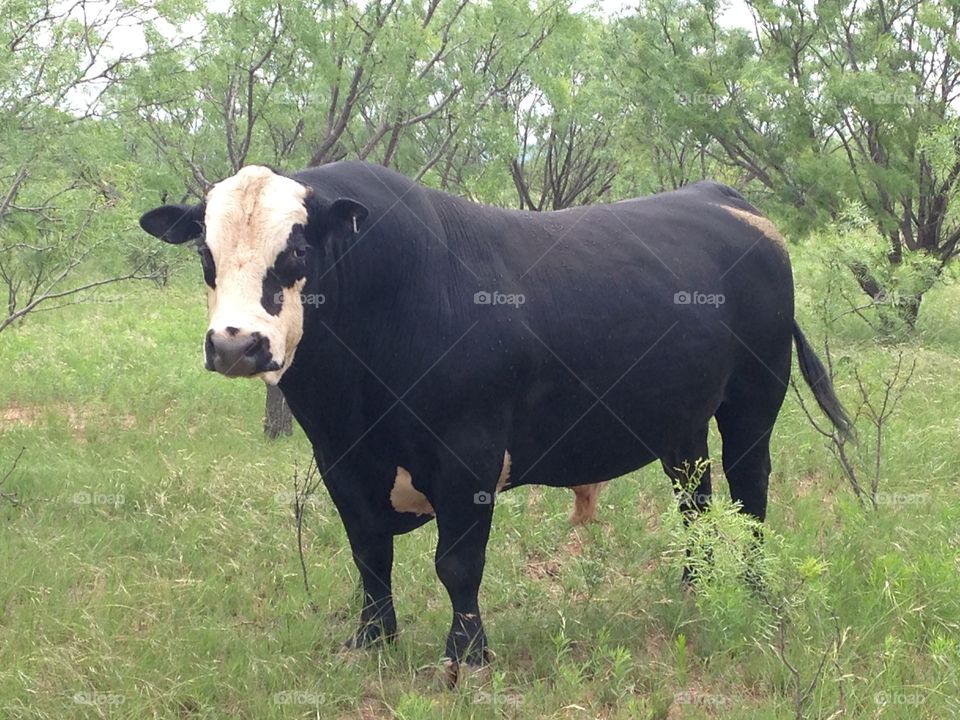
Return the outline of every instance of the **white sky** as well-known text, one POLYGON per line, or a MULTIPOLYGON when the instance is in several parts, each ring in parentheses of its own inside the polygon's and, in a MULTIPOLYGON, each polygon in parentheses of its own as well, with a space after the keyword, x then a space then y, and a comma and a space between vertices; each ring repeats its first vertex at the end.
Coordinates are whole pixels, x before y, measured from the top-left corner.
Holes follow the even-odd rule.
MULTIPOLYGON (((570 6, 573 11, 579 11, 596 8, 601 15, 608 17, 626 14, 638 6, 638 0, 572 0, 570 6)), ((752 17, 745 0, 727 0, 725 9, 721 14, 722 24, 727 27, 742 27, 748 29, 753 29, 752 17)), ((115 45, 121 52, 142 50, 145 44, 142 33, 139 29, 133 29, 119 38, 115 45)), ((214 12, 226 12, 230 6, 230 0, 207 0, 207 10, 214 12)), ((200 21, 195 21, 182 27, 179 34, 188 36, 193 33, 201 30, 200 21)), ((164 34, 177 35, 176 29, 164 22, 162 29, 164 34)), ((93 1, 90 5, 96 5, 98 0, 93 1)), ((110 0, 99 0, 102 3, 110 0)))
MULTIPOLYGON (((593 7, 597 7, 602 15, 607 16, 621 15, 636 8, 639 0, 573 0, 570 7, 576 11, 582 10, 593 7)), ((753 29, 753 23, 748 6, 744 0, 728 0, 726 9, 721 13, 722 24, 726 27, 742 27, 748 29, 753 29)))

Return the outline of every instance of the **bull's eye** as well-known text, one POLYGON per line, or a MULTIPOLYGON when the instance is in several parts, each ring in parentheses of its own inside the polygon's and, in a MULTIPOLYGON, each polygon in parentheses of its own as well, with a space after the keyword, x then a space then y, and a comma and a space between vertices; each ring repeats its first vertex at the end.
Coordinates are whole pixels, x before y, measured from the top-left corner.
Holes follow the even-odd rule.
POLYGON ((264 276, 262 289, 261 304, 268 314, 278 316, 283 307, 284 290, 295 286, 297 282, 305 279, 307 272, 307 256, 310 249, 304 244, 300 243, 292 244, 278 254, 272 266, 268 268, 264 276))

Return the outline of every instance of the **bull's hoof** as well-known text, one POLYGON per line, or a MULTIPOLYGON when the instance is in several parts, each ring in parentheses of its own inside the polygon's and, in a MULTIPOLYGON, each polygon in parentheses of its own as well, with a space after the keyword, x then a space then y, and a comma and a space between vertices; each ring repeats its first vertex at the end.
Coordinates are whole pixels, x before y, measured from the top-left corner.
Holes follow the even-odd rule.
POLYGON ((488 648, 483 648, 482 652, 473 657, 467 657, 458 662, 449 658, 444 658, 442 669, 442 681, 447 688, 455 688, 463 684, 469 678, 471 682, 484 683, 489 681, 492 673, 490 665, 492 657, 488 648))
POLYGON ((700 574, 697 568, 690 565, 684 565, 680 583, 681 590, 686 594, 691 594, 695 592, 700 580, 700 574))
POLYGON ((586 526, 587 524, 592 523, 599 522, 595 512, 585 514, 575 510, 571 514, 568 519, 569 524, 574 527, 586 526))
POLYGON ((396 636, 396 631, 387 631, 383 625, 378 623, 368 623, 360 627, 355 634, 344 643, 344 648, 350 650, 362 649, 380 645, 394 640, 396 636))
POLYGON ((456 687, 462 679, 465 672, 487 666, 490 662, 492 655, 489 649, 485 633, 478 615, 472 614, 458 614, 456 622, 448 638, 445 653, 444 664, 447 686, 456 687))

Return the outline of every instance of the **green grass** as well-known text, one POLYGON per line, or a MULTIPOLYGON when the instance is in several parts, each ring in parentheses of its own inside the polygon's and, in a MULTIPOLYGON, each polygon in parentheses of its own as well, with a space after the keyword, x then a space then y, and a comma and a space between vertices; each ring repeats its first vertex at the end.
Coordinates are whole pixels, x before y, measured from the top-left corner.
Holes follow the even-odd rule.
MULTIPOLYGON (((542 487, 507 492, 499 499, 481 600, 495 659, 492 674, 472 677, 456 692, 440 688, 436 671, 449 618, 448 600, 432 569, 433 524, 398 540, 394 577, 401 636, 382 652, 344 653, 338 646, 352 631, 358 609, 357 579, 339 520, 322 490, 311 507, 306 537, 311 593, 305 593, 300 575, 290 500, 292 474, 310 455, 303 433, 272 443, 261 436, 262 385, 219 378, 202 370, 199 353, 205 324, 203 292, 190 275, 167 288, 129 287, 115 292, 116 301, 39 314, 0 336, 0 477, 23 446, 21 463, 0 490, 18 495, 19 505, 0 499, 0 718, 274 718, 581 718, 793 718, 796 682, 777 650, 777 616, 719 560, 716 581, 695 596, 678 588, 683 539, 667 479, 652 465, 614 483, 601 495, 601 524, 574 532, 566 522, 573 494, 542 487)), ((776 431, 766 558, 772 573, 766 595, 785 606, 784 653, 806 687, 823 661, 823 672, 801 709, 806 717, 948 718, 960 714, 960 507, 956 500, 960 474, 960 287, 939 287, 925 299, 920 327, 904 347, 877 345, 854 320, 845 321, 833 345, 841 366, 840 396, 853 399, 852 363, 868 378, 887 371, 900 348, 917 361, 916 376, 887 432, 881 487, 887 499, 876 512, 859 508, 825 445, 789 395, 776 431)), ((807 308, 817 288, 800 287, 800 316, 815 341, 819 330, 807 308)), ((720 532, 737 528, 720 503, 715 521, 720 532)), ((725 483, 715 467, 717 495, 726 496, 725 483)))

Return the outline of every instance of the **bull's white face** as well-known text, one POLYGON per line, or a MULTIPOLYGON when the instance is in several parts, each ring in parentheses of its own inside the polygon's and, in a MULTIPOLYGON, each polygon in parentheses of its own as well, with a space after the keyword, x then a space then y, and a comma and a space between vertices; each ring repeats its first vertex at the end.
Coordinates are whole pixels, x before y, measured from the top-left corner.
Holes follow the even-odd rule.
POLYGON ((170 243, 179 244, 196 239, 208 290, 209 324, 204 343, 205 367, 231 377, 259 377, 275 385, 291 364, 303 334, 304 312, 301 295, 306 280, 310 248, 305 235, 308 219, 306 203, 312 192, 307 186, 260 166, 249 166, 216 185, 208 193, 203 206, 164 206, 146 213, 139 222, 146 231, 170 243))
POLYGON ((229 376, 235 368, 228 368, 233 359, 228 351, 222 367, 217 360, 217 340, 228 344, 238 337, 260 337, 270 352, 253 374, 274 385, 290 365, 303 334, 303 307, 301 295, 306 279, 306 242, 301 232, 307 225, 306 199, 310 191, 306 186, 259 166, 249 166, 213 187, 206 196, 205 241, 200 251, 204 264, 211 263, 216 278, 213 288, 208 284, 209 323, 205 351, 207 365, 229 376))
POLYGON ((304 331, 304 307, 302 299, 314 249, 308 241, 308 232, 314 243, 339 240, 356 234, 370 212, 363 203, 347 196, 321 202, 310 187, 261 166, 249 166, 212 187, 202 205, 164 205, 142 215, 140 225, 148 233, 175 245, 196 239, 208 290, 209 324, 204 343, 205 366, 229 377, 259 377, 275 385, 290 366, 304 331))

